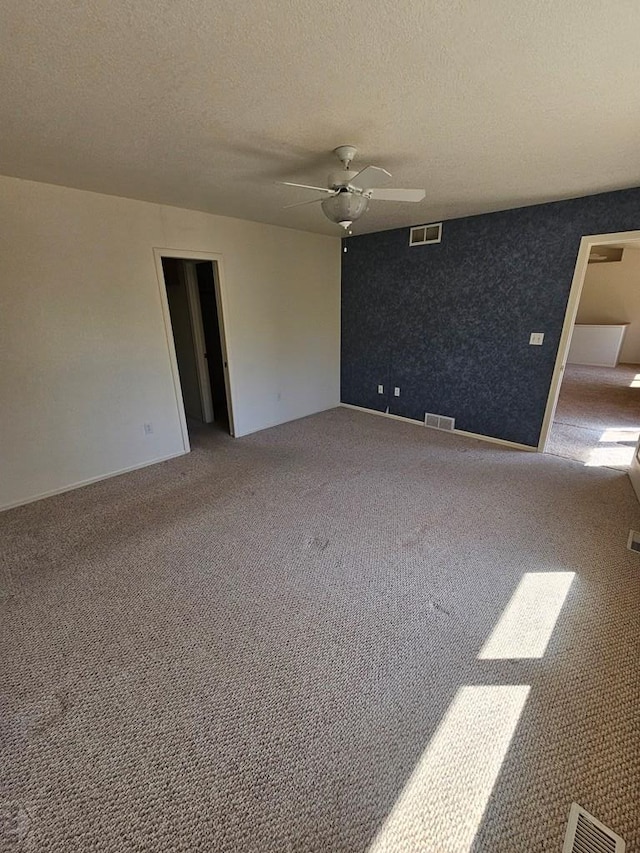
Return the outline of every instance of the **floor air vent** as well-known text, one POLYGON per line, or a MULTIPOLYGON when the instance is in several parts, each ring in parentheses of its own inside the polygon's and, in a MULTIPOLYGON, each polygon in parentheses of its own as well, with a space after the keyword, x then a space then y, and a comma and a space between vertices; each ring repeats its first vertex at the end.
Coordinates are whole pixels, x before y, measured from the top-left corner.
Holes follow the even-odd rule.
POLYGON ((574 802, 569 812, 569 820, 562 853, 625 853, 625 843, 623 839, 591 815, 584 809, 574 802))
POLYGON ((632 530, 630 530, 627 545, 628 549, 637 553, 640 553, 640 532, 632 530))
POLYGON ((449 431, 453 431, 455 427, 455 418, 429 413, 425 413, 425 417, 424 422, 427 427, 449 431))

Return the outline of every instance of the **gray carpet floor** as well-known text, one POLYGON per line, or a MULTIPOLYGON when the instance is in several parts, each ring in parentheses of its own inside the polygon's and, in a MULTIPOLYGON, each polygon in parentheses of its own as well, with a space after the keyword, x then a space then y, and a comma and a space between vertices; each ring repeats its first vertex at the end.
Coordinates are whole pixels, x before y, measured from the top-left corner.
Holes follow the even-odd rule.
POLYGON ((577 365, 567 365, 559 396, 558 403, 547 447, 549 453, 582 462, 590 466, 601 465, 626 470, 631 462, 634 447, 640 433, 640 365, 622 364, 615 368, 605 368, 577 365))
POLYGON ((586 468, 553 456, 516 451, 344 409, 337 409, 237 440, 216 431, 200 430, 189 455, 0 515, 2 539, 2 725, 0 850, 39 853, 82 851, 231 851, 303 853, 409 851, 508 853, 560 851, 570 803, 577 801, 627 839, 627 852, 640 851, 640 557, 625 549, 629 527, 640 525, 640 509, 625 474, 609 468, 586 468), (526 648, 550 612, 544 590, 575 573, 544 648, 528 658, 526 648), (535 580, 534 595, 499 653, 486 653, 525 579, 535 580))

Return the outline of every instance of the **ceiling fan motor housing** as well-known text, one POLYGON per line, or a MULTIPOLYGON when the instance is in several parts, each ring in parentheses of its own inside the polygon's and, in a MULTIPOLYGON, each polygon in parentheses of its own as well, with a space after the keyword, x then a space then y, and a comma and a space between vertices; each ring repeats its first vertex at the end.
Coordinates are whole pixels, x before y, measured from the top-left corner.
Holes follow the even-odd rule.
POLYGON ((347 187, 352 179, 355 178, 358 173, 357 171, 347 170, 346 169, 330 173, 328 177, 328 187, 331 189, 339 189, 342 187, 347 187))

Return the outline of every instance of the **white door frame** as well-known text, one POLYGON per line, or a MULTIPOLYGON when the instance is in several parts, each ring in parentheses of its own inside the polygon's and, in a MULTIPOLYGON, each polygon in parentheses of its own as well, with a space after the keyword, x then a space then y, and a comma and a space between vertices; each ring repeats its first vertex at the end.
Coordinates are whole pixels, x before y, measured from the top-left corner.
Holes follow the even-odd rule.
POLYGON ((232 361, 229 355, 231 348, 226 326, 226 289, 222 255, 213 253, 169 248, 153 248, 154 257, 167 346, 173 383, 176 408, 180 424, 184 450, 189 453, 190 446, 174 341, 163 269, 162 258, 171 258, 190 261, 213 261, 214 279, 223 359, 230 434, 235 437, 234 408, 234 385, 232 375, 232 361))
POLYGON ((640 438, 639 438, 635 448, 633 458, 628 470, 628 474, 639 502, 640 502, 640 438))
POLYGON ((188 261, 183 264, 183 268, 192 332, 194 350, 200 395, 203 421, 210 424, 214 419, 214 414, 209 371, 207 363, 205 338, 195 262, 188 261))
POLYGON ((235 437, 235 424, 233 416, 233 412, 234 408, 232 396, 232 387, 230 373, 229 349, 225 322, 226 312, 224 300, 225 289, 222 285, 222 280, 223 274, 221 261, 217 261, 213 266, 214 291, 215 295, 222 356, 225 381, 225 392, 230 433, 232 437, 235 437))
POLYGON ((567 359, 576 316, 586 273, 590 251, 594 245, 604 245, 622 242, 640 241, 640 231, 621 232, 582 236, 574 272, 555 364, 538 445, 538 451, 545 451, 554 417, 563 376, 567 359))

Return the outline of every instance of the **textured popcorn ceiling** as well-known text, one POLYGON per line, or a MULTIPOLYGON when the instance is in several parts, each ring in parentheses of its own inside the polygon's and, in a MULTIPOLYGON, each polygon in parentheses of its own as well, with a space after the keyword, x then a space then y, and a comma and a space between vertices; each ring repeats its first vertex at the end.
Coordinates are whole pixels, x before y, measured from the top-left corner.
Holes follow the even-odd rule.
POLYGON ((304 191, 275 186, 276 179, 324 184, 335 163, 329 151, 340 143, 353 143, 361 149, 360 164, 377 163, 393 172, 392 186, 424 187, 428 194, 421 204, 376 203, 354 230, 360 233, 640 184, 640 63, 639 59, 640 5, 634 0, 617 0, 614 6, 594 0, 492 0, 453 2, 275 0, 261 3, 236 0, 96 0, 64 3, 48 0, 3 0, 0 11, 0 173, 327 233, 340 233, 315 206, 283 211, 282 205, 313 197, 304 191))

